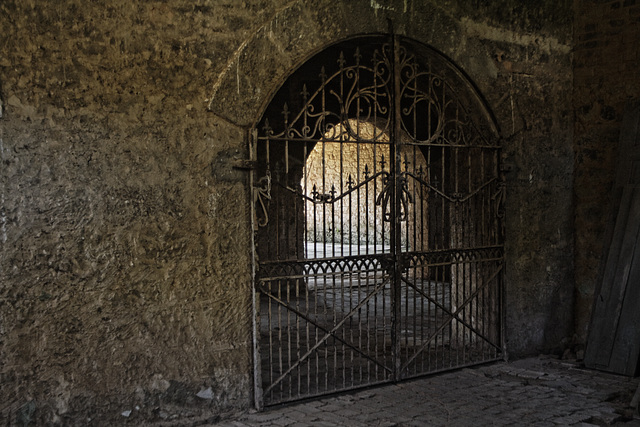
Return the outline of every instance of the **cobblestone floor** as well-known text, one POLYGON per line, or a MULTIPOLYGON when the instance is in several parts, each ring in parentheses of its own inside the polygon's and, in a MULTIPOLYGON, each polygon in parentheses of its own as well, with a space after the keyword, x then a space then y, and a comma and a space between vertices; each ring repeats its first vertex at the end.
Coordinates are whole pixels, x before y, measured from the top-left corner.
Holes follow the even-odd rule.
POLYGON ((268 409, 264 411, 238 414, 213 425, 227 427, 260 426, 459 426, 511 425, 554 426, 560 425, 596 426, 617 425, 640 426, 640 422, 630 404, 640 379, 613 375, 581 368, 579 364, 547 357, 539 357, 466 369, 386 386, 268 409))

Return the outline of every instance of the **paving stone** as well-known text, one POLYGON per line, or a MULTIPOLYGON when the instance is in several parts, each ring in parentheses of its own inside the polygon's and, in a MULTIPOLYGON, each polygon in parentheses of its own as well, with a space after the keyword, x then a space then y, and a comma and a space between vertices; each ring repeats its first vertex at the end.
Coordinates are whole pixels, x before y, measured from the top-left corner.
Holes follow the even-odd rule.
POLYGON ((328 403, 324 400, 319 400, 315 401, 309 401, 305 402, 302 406, 309 408, 318 408, 323 406, 327 404, 328 403))
POLYGON ((573 425, 578 423, 587 421, 591 417, 578 414, 574 415, 571 415, 553 419, 552 421, 556 424, 565 426, 569 425, 573 425))
POLYGON ((320 414, 319 413, 318 418, 319 420, 337 423, 340 425, 345 425, 348 420, 347 418, 342 417, 339 415, 333 412, 324 412, 320 414))
POLYGON ((336 400, 334 403, 331 403, 326 405, 321 408, 322 410, 322 412, 334 412, 338 410, 343 408, 344 406, 339 403, 340 402, 336 400))
POLYGON ((280 426, 284 427, 296 424, 296 420, 286 417, 282 417, 277 419, 270 421, 270 424, 276 426, 280 426))
POLYGON ((549 420, 557 417, 559 414, 555 413, 555 407, 551 406, 541 406, 538 410, 536 414, 536 417, 541 420, 546 421, 544 420, 549 420))
POLYGON ((316 427, 335 427, 340 425, 333 422, 326 421, 320 420, 321 421, 314 422, 313 426, 316 427))
POLYGON ((329 397, 296 405, 270 409, 263 413, 236 415, 236 419, 224 420, 217 426, 236 427, 305 425, 322 426, 428 426, 522 425, 546 426, 559 425, 601 425, 620 424, 624 421, 616 410, 623 410, 626 403, 619 399, 607 400, 611 396, 633 394, 638 386, 638 379, 619 378, 597 372, 572 369, 572 364, 548 358, 531 358, 511 365, 503 363, 447 373, 341 396, 329 397))
MULTIPOLYGON (((411 426, 419 426, 421 427, 426 425, 431 426, 450 426, 452 423, 451 418, 447 417, 428 415, 424 415, 424 416, 416 418, 407 424, 411 426)), ((480 426, 480 423, 475 424, 480 426)))
MULTIPOLYGON (((383 420, 378 420, 372 425, 375 425, 377 427, 396 427, 398 424, 396 422, 388 420, 383 420)), ((361 424, 364 426, 368 426, 373 424, 361 424)))
POLYGON ((529 424, 530 426, 535 427, 554 427, 557 425, 552 422, 546 421, 539 421, 529 424))
POLYGON ((304 421, 308 422, 313 420, 313 419, 317 418, 317 412, 314 414, 308 413, 305 408, 299 408, 299 410, 292 411, 287 413, 286 416, 289 418, 299 421, 304 421))
POLYGON ((538 371, 522 370, 518 375, 518 377, 529 379, 538 379, 542 378, 546 376, 546 373, 538 371))
POLYGON ((272 421, 282 417, 284 415, 280 412, 263 412, 265 413, 261 413, 251 414, 246 417, 248 421, 267 422, 272 421))
POLYGON ((344 408, 346 409, 341 409, 335 412, 335 414, 346 419, 350 419, 360 414, 360 411, 355 410, 350 408, 344 408))

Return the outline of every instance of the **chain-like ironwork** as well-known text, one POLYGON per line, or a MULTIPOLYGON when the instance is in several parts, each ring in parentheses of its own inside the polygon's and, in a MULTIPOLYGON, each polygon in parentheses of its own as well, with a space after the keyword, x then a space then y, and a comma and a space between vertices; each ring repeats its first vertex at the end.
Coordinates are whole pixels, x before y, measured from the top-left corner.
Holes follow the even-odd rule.
POLYGON ((259 407, 491 361, 503 357, 502 308, 504 180, 500 170, 500 141, 496 127, 483 101, 461 71, 435 50, 398 36, 370 36, 346 41, 323 51, 301 66, 274 96, 257 127, 252 150, 256 159, 254 202, 256 230, 256 400, 259 407))

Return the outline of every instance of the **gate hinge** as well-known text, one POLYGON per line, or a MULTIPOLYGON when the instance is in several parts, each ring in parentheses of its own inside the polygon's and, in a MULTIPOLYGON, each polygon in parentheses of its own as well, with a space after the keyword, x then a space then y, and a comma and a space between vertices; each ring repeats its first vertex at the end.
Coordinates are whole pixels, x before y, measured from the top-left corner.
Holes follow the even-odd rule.
POLYGON ((253 160, 243 159, 237 159, 233 162, 232 166, 234 169, 247 170, 255 170, 257 167, 257 161, 253 160))
POLYGON ((509 163, 502 163, 499 168, 501 173, 502 172, 505 173, 509 173, 513 171, 513 165, 509 163))

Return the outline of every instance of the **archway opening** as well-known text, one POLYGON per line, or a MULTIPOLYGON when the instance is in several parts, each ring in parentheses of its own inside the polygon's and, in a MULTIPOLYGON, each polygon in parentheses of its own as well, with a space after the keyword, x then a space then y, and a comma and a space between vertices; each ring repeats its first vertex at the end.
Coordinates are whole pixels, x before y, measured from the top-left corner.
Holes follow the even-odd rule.
POLYGON ((260 121, 255 142, 256 168, 256 284, 259 376, 259 405, 278 403, 500 359, 502 352, 501 296, 503 252, 501 220, 503 195, 499 164, 499 139, 490 114, 463 73, 441 54, 413 41, 391 36, 368 36, 341 42, 319 53, 295 71, 275 95, 260 121))

